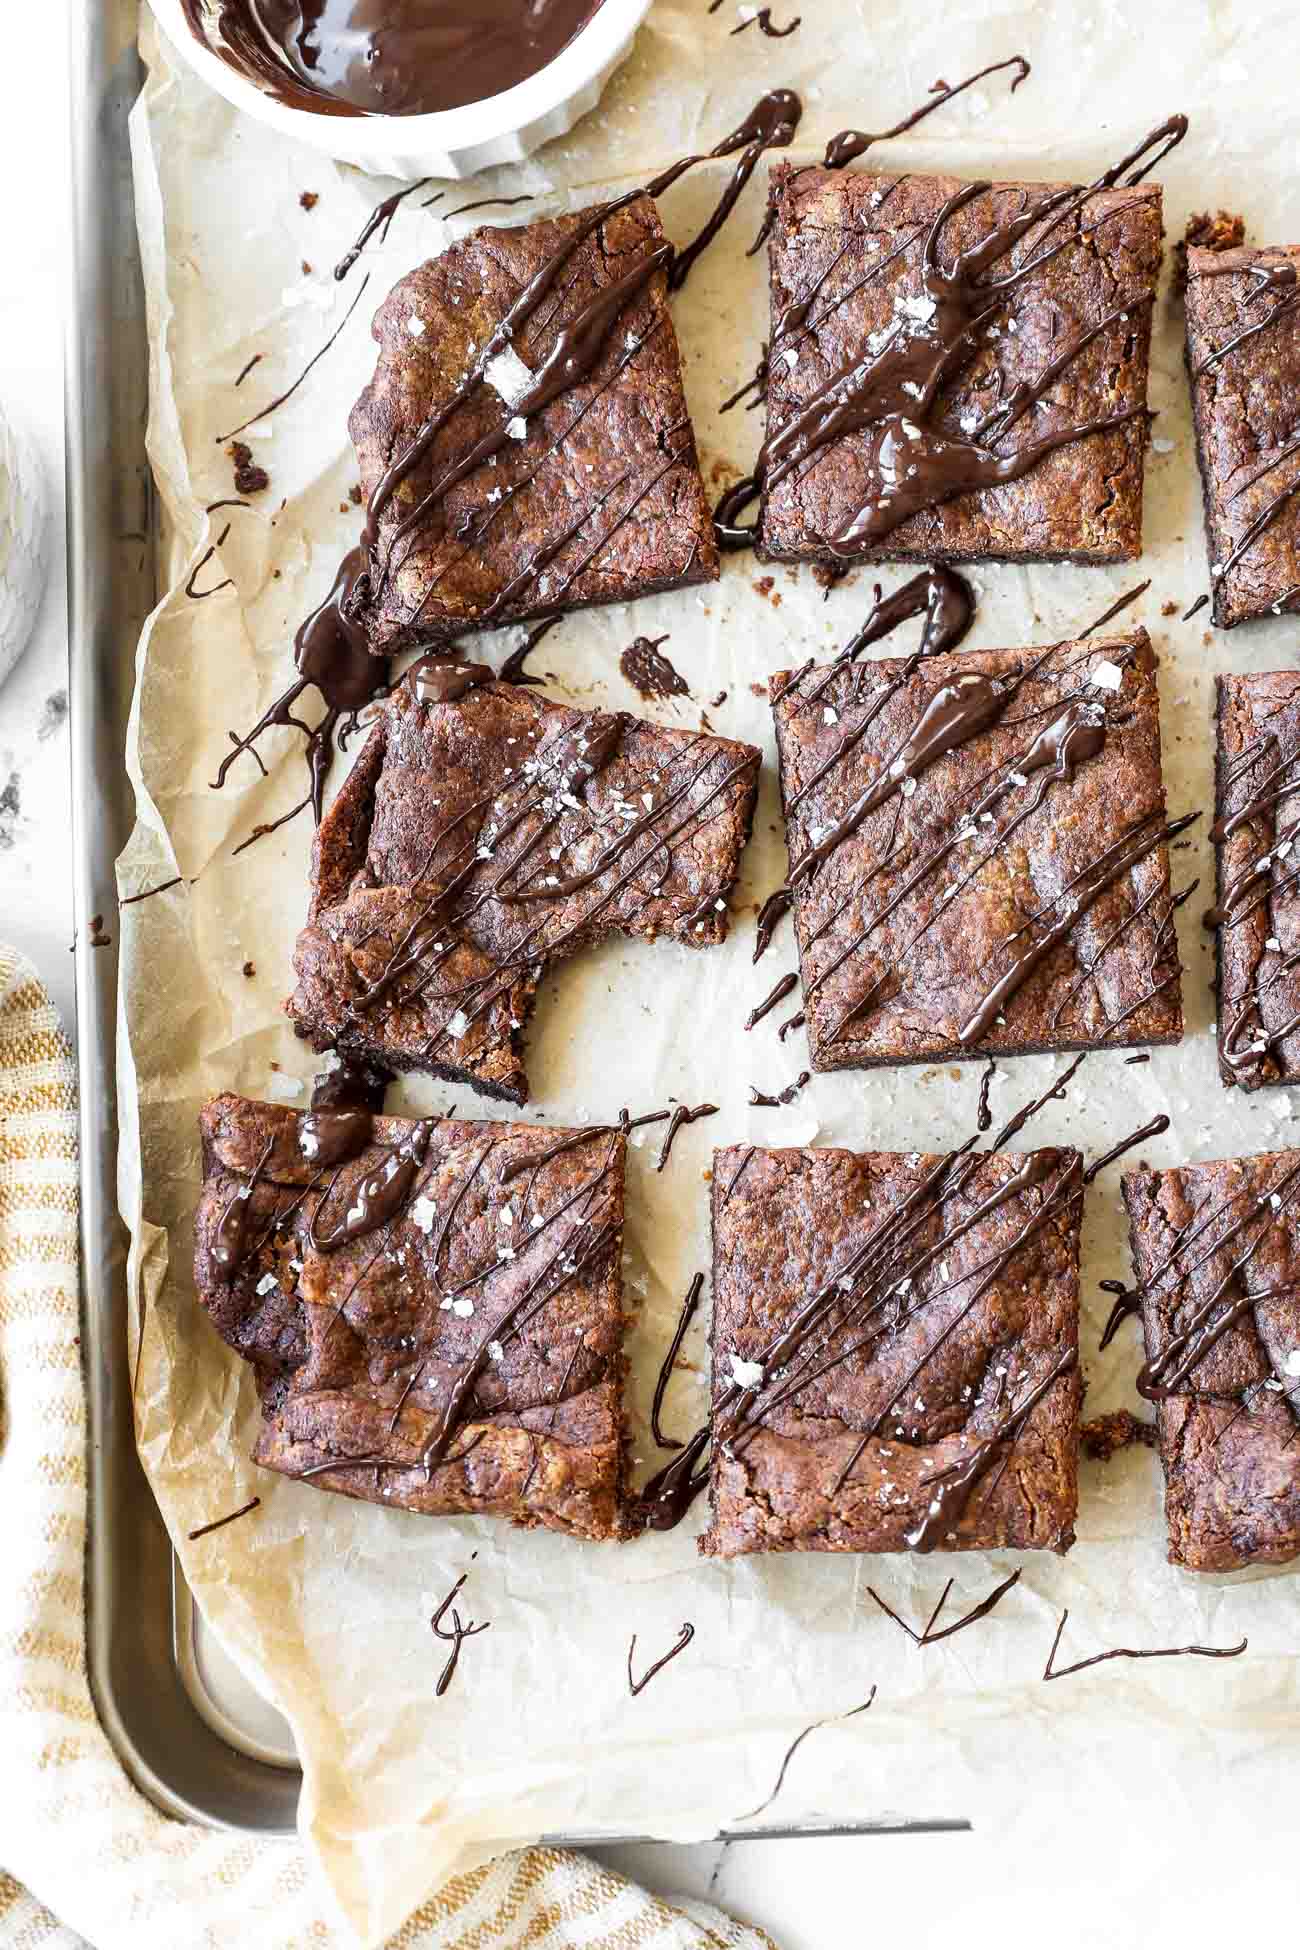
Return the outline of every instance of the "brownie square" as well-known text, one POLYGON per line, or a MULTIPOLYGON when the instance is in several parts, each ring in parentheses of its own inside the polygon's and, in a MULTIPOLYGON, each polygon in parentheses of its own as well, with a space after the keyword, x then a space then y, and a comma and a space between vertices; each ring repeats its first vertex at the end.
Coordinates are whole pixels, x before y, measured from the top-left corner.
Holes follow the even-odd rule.
POLYGON ((621 1535, 623 1462, 621 1252, 626 1139, 617 1130, 544 1130, 520 1125, 373 1117, 363 1147, 340 1160, 313 1138, 305 1114, 227 1094, 211 1100, 200 1116, 205 1181, 196 1217, 195 1275, 199 1297, 221 1336, 254 1368, 263 1416, 253 1459, 262 1466, 356 1498, 431 1514, 493 1514, 598 1540, 621 1535), (391 1217, 341 1238, 358 1206, 383 1219, 383 1183, 401 1172, 391 1217))
POLYGON ((1291 671, 1217 678, 1216 909, 1219 1068, 1224 1084, 1252 1090, 1264 1085, 1300 1083, 1300 849, 1300 675, 1291 671))
POLYGON ((482 666, 417 668, 390 698, 315 839, 311 911, 295 950, 296 991, 287 1005, 301 1032, 322 1048, 334 1046, 389 1065, 467 1082, 485 1095, 521 1104, 527 1096, 521 1033, 547 965, 617 933, 707 948, 727 936, 727 905, 753 818, 760 754, 755 748, 714 736, 659 727, 621 713, 574 710, 518 686, 496 683, 482 666))
POLYGON ((912 1549, 1069 1549, 1077 1506, 1079 1243, 1083 1187, 1079 1154, 1072 1149, 937 1156, 735 1147, 715 1153, 713 1177, 713 1511, 701 1550, 717 1556, 778 1549, 890 1552, 912 1549))
MULTIPOLYGON (((927 424, 953 440, 979 442, 978 423, 1022 385, 1038 379, 1069 343, 1131 299, 1131 307, 1077 354, 1034 407, 985 444, 1004 457, 1045 436, 1146 405, 1152 301, 1162 253, 1161 190, 1149 184, 1096 193, 1046 235, 1050 217, 983 274, 991 282, 1061 243, 1066 246, 1011 291, 944 378, 927 424)), ((923 304, 920 258, 927 234, 946 200, 963 186, 957 178, 889 175, 778 164, 772 171, 774 226, 770 248, 771 344, 767 437, 772 440, 838 374, 878 350, 908 305, 923 304), (806 322, 782 330, 792 313, 806 322)), ((1068 441, 1019 479, 967 493, 908 517, 878 545, 858 551, 865 560, 1123 562, 1140 554, 1146 422, 1141 413, 1125 424, 1068 441)), ((761 548, 773 558, 834 560, 831 541, 871 497, 869 458, 877 429, 870 419, 838 434, 763 495, 761 548)), ((1057 185, 999 183, 948 217, 941 230, 938 259, 945 266, 1057 185)))
MULTIPOLYGON (((545 363, 562 329, 666 241, 655 204, 645 195, 612 214, 565 259, 553 284, 480 383, 457 404, 381 513, 377 552, 388 573, 376 576, 361 612, 374 650, 582 606, 621 601, 718 577, 718 556, 682 382, 681 364, 662 268, 627 298, 604 330, 591 371, 521 421, 512 403, 520 386, 545 363), (390 553, 397 528, 479 441, 517 419, 516 437, 440 495, 390 553)), ((380 307, 372 328, 380 349, 375 373, 349 422, 367 502, 398 455, 454 402, 478 355, 526 286, 591 215, 581 211, 517 228, 482 228, 403 278, 380 307)))
POLYGON ((1300 302, 1294 282, 1300 246, 1280 248, 1189 249, 1186 297, 1186 353, 1202 487, 1215 625, 1223 628, 1300 606, 1300 450, 1296 446, 1296 400, 1300 385, 1300 302))
POLYGON ((1041 649, 956 652, 922 661, 845 662, 774 677, 772 685, 804 1001, 812 1060, 818 1070, 1032 1051, 1175 1042, 1182 1034, 1180 975, 1170 886, 1154 654, 1139 628, 1120 638, 1068 642, 1041 649))
POLYGON ((1165 1474, 1169 1561, 1195 1571, 1226 1572, 1248 1564, 1285 1562, 1300 1554, 1300 1246, 1297 1234, 1300 1150, 1193 1164, 1160 1172, 1141 1167, 1122 1177, 1147 1357, 1141 1388, 1157 1398, 1158 1443, 1165 1474))

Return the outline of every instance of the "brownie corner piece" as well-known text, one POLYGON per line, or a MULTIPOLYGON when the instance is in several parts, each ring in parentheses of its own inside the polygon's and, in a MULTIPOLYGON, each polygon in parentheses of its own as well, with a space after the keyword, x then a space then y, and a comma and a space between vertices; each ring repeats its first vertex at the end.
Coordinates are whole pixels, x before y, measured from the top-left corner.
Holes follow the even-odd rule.
POLYGON ((943 1156, 737 1147, 714 1154, 713 1241, 712 1519, 699 1547, 709 1556, 783 1550, 886 1552, 994 1548, 1069 1550, 1077 1507, 1079 1247, 1083 1176, 1074 1150, 943 1156))
POLYGON ((317 835, 310 912, 295 951, 296 988, 287 1006, 301 1032, 317 1045, 471 1084, 485 1094, 520 1103, 528 1096, 520 1036, 546 967, 614 934, 709 948, 727 937, 728 905, 752 822, 761 754, 756 748, 713 735, 655 725, 620 712, 585 711, 550 702, 531 688, 496 683, 482 666, 419 665, 393 693, 317 835))
POLYGON ((664 235, 654 200, 643 194, 599 217, 596 208, 509 228, 482 227, 403 278, 380 307, 372 331, 380 347, 375 374, 349 420, 364 493, 379 517, 369 591, 361 613, 374 650, 716 580, 719 557, 684 391, 680 355, 668 301, 664 235), (563 360, 569 326, 577 371, 527 414, 527 386, 549 363, 563 360), (595 332, 594 362, 583 365, 595 332))
POLYGON ((1147 1362, 1138 1386, 1156 1402, 1158 1447, 1164 1472, 1169 1561, 1194 1572, 1224 1573, 1255 1564, 1286 1563, 1300 1555, 1300 1248, 1296 1216, 1300 1190, 1300 1150, 1195 1163, 1162 1172, 1140 1167, 1122 1176, 1135 1277, 1131 1300, 1141 1315, 1147 1362))
POLYGON ((1186 353, 1198 463, 1201 477, 1214 623, 1224 629, 1300 607, 1300 449, 1295 440, 1295 400, 1300 387, 1300 295, 1295 282, 1300 263, 1300 245, 1279 248, 1189 249, 1187 256, 1186 353))
POLYGON ((355 1498, 427 1514, 493 1514, 599 1541, 625 1534, 621 1251, 626 1141, 616 1129, 569 1130, 381 1116, 348 1119, 349 1144, 322 1169, 320 1143, 302 1143, 309 1114, 225 1094, 201 1113, 205 1179, 194 1225, 197 1293, 219 1334, 254 1370, 263 1417, 253 1459, 261 1466, 355 1498))
POLYGON ((1140 555, 1151 315, 1162 256, 1162 192, 1153 183, 1095 192, 1066 218, 1044 215, 1040 267, 1019 280, 1013 275, 1037 251, 1033 229, 986 269, 987 280, 1007 280, 983 329, 947 350, 920 342, 939 302, 953 310, 951 293, 932 288, 924 261, 925 241, 937 224, 936 265, 940 274, 1060 186, 998 182, 981 192, 955 178, 778 165, 773 171, 767 455, 760 519, 762 553, 787 560, 1022 561, 1121 562, 1140 555), (1009 478, 995 466, 1022 455, 1024 470, 1009 478), (852 391, 856 371, 866 375, 859 395, 852 391))
POLYGON ((1300 672, 1276 671, 1218 676, 1217 685, 1216 820, 1214 829, 1217 891, 1214 910, 1217 968, 1218 1059, 1223 1084, 1247 1090, 1300 1082, 1300 806, 1300 672))
POLYGON ((790 867, 789 877, 811 1056, 819 1070, 1040 1051, 1178 1042, 1182 1032, 1181 984, 1167 843, 1179 824, 1166 821, 1154 656, 1145 630, 1021 650, 958 651, 925 660, 844 661, 774 678, 772 687, 790 867))

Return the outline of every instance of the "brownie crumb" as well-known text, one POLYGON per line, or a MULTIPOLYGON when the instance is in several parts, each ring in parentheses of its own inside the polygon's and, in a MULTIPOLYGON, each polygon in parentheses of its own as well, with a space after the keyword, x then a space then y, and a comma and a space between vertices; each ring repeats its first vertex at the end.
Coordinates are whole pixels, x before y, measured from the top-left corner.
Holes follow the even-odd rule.
POLYGON ((353 506, 361 506, 363 502, 363 494, 359 483, 354 483, 349 490, 349 500, 353 506))
POLYGON ((245 978, 252 979, 256 974, 255 965, 250 959, 243 964, 242 971, 245 978))
POLYGON ((319 194, 313 191, 305 190, 301 193, 299 200, 301 209, 310 212, 315 208, 319 201, 319 194))
POLYGON ((1107 1463, 1121 1450, 1135 1444, 1153 1447, 1156 1439, 1156 1425, 1139 1420, 1126 1409, 1099 1416, 1083 1424, 1079 1433, 1083 1453, 1091 1459, 1107 1463))
POLYGON ((1183 237, 1174 247, 1174 292, 1177 297, 1185 292, 1187 280, 1187 254, 1189 247, 1206 249, 1217 253, 1242 246, 1245 239, 1245 225, 1242 216, 1220 209, 1213 218, 1209 212, 1196 213, 1189 218, 1183 237))
POLYGON ((1168 618, 1178 613, 1178 604, 1171 601, 1167 601, 1161 605, 1161 616, 1168 618))
POLYGON ((251 449, 246 443, 236 440, 230 443, 226 451, 232 463, 235 489, 239 495, 250 495, 265 490, 270 484, 270 477, 266 470, 254 461, 251 449))

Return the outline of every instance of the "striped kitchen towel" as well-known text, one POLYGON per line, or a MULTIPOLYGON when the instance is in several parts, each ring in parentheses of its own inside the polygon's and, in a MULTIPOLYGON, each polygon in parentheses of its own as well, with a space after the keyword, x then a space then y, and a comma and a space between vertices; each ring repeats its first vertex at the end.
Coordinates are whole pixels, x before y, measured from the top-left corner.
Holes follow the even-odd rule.
MULTIPOLYGON (((30 964, 0 946, 0 1531, 6 1550, 0 1609, 0 1950, 215 1950, 236 1942, 255 1950, 339 1950, 352 1940, 338 1925, 300 1850, 167 1820, 129 1785, 98 1722, 85 1673, 83 1560, 86 1534, 85 1416, 78 1320, 76 1086, 68 1041, 30 964)), ((703 1950, 773 1950, 769 1938, 702 1905, 667 1903, 572 1852, 536 1846, 457 1877, 428 1900, 390 1940, 388 1950, 703 1950)))

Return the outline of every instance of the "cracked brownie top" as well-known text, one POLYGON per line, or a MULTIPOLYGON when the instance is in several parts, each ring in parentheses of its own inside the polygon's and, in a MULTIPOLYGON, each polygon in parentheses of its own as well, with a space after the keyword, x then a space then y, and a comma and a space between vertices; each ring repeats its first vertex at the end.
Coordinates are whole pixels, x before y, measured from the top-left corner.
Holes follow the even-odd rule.
POLYGON ((735 1147, 715 1153, 713 1180, 713 1520, 701 1548, 720 1555, 767 1549, 862 1550, 1070 1547, 1077 1499, 1078 1265, 1082 1183, 1078 1153, 1070 1150, 937 1156, 735 1147))
POLYGON ((198 1293, 218 1332, 255 1370, 263 1418, 253 1456, 258 1464, 350 1496, 432 1514, 491 1513, 592 1538, 616 1537, 622 1530, 622 1244, 625 1138, 618 1129, 567 1130, 339 1112, 334 1122, 227 1094, 210 1101, 201 1116, 205 1182, 196 1217, 195 1268, 198 1293))
POLYGON ((809 667, 772 683, 805 1008, 814 1063, 824 1069, 978 1054, 1175 1041, 1182 1033, 1180 981, 1166 842, 1179 825, 1166 825, 1154 657, 1145 631, 1107 640, 809 667))
POLYGON ((855 555, 894 560, 1118 561, 1140 554, 1151 310, 1162 251, 1161 191, 1155 184, 1078 193, 1070 208, 1049 204, 1060 185, 1012 183, 972 186, 950 178, 779 166, 771 172, 775 219, 770 252, 771 336, 767 445, 773 459, 835 382, 850 406, 798 465, 771 470, 760 519, 763 552, 784 559, 831 558, 882 487, 897 495, 912 439, 918 466, 947 474, 965 464, 972 480, 994 480, 997 460, 1042 445, 1029 470, 911 512, 874 544, 866 533, 852 542, 855 555), (922 275, 928 237, 940 275, 1042 202, 1046 213, 981 271, 975 327, 901 386, 927 436, 900 422, 894 460, 878 448, 894 403, 853 379, 854 367, 887 361, 891 334, 936 312, 922 275))
POLYGON ((643 194, 591 229, 589 210, 513 228, 482 228, 406 276, 381 304, 372 329, 380 348, 375 375, 351 413, 350 427, 368 505, 396 466, 391 494, 384 494, 368 600, 360 611, 375 651, 475 628, 717 579, 718 557, 682 383, 680 354, 668 305, 665 240, 655 204, 643 194), (461 390, 480 353, 526 288, 585 229, 538 303, 466 397, 461 390), (571 323, 582 337, 583 377, 557 373, 553 397, 533 412, 516 411, 571 323), (402 460, 419 440, 419 458, 402 460))
POLYGON ((727 905, 752 820, 760 756, 756 749, 714 735, 662 728, 620 713, 574 710, 518 686, 496 683, 482 666, 418 665, 389 701, 315 839, 311 911, 294 953, 298 986, 288 1006, 297 1023, 316 1043, 470 1083, 487 1095, 521 1103, 527 1095, 521 1032, 546 965, 616 933, 710 947, 727 935, 727 905))

